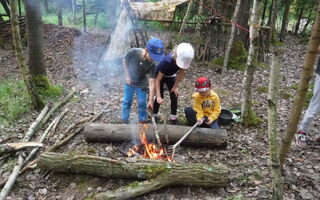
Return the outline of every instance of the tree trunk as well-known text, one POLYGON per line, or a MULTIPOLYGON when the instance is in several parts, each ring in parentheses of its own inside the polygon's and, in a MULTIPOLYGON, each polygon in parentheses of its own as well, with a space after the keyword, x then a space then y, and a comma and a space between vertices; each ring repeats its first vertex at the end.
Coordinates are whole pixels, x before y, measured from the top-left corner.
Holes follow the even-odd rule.
POLYGON ((0 147, 0 156, 4 155, 5 154, 14 152, 24 150, 28 148, 42 147, 42 143, 30 142, 28 143, 11 143, 1 144, 0 147))
POLYGON ((184 27, 188 18, 189 14, 190 14, 191 6, 193 2, 193 0, 190 0, 188 4, 188 5, 185 15, 181 24, 180 30, 178 36, 179 37, 180 37, 182 32, 184 31, 184 27))
POLYGON ((258 57, 259 39, 259 31, 257 27, 254 25, 259 24, 261 14, 262 0, 254 0, 254 2, 251 16, 250 21, 250 34, 250 45, 248 55, 247 63, 247 67, 243 81, 243 85, 242 106, 242 114, 243 124, 246 126, 250 125, 252 121, 253 112, 252 107, 252 85, 254 72, 256 67, 255 66, 258 57))
POLYGON ((37 163, 40 169, 66 173, 83 173, 105 177, 111 177, 141 180, 149 180, 144 182, 136 182, 125 188, 121 188, 120 191, 103 193, 96 195, 95 198, 100 199, 106 199, 112 197, 112 199, 130 199, 148 192, 159 189, 165 186, 174 185, 187 185, 209 187, 225 187, 228 183, 228 168, 220 165, 210 165, 198 163, 178 164, 180 163, 162 161, 158 160, 138 159, 134 160, 130 159, 126 159, 118 160, 87 155, 74 155, 59 153, 42 153, 37 163))
POLYGON ((48 0, 43 0, 43 3, 46 13, 51 13, 49 11, 48 0))
POLYGON ((222 73, 224 73, 224 71, 227 67, 229 59, 230 53, 230 51, 232 47, 234 39, 236 28, 235 24, 233 23, 236 23, 236 18, 238 15, 239 10, 240 6, 241 0, 237 0, 233 16, 232 21, 233 22, 232 25, 230 36, 227 48, 225 52, 225 55, 222 69, 222 73))
POLYGON ((267 8, 268 0, 265 0, 264 3, 262 15, 261 25, 263 26, 265 23, 265 17, 267 8))
POLYGON ((299 31, 301 21, 303 14, 304 9, 304 5, 303 4, 302 8, 299 9, 298 19, 297 20, 295 28, 294 34, 297 35, 299 31))
POLYGON ((87 32, 86 23, 86 4, 85 0, 82 0, 83 6, 83 25, 84 29, 83 29, 85 33, 87 32))
POLYGON ((22 49, 20 34, 18 17, 16 1, 12 0, 10 2, 11 11, 12 29, 13 40, 15 52, 18 62, 19 67, 21 71, 24 82, 27 88, 29 94, 31 98, 32 103, 35 109, 39 111, 44 107, 44 104, 41 98, 38 93, 37 89, 30 75, 27 67, 26 62, 23 56, 22 49))
POLYGON ((77 21, 76 20, 76 13, 75 4, 75 0, 71 0, 72 8, 73 18, 73 22, 77 21))
POLYGON ((203 9, 203 0, 199 0, 198 5, 199 5, 198 9, 196 29, 196 54, 197 60, 201 60, 200 59, 202 48, 201 48, 203 41, 202 43, 201 32, 201 24, 203 9))
POLYGON ((291 0, 285 0, 285 8, 282 20, 280 35, 280 40, 282 43, 285 39, 285 36, 287 29, 288 16, 290 8, 291 2, 291 0))
POLYGON ((268 43, 276 41, 275 40, 276 28, 276 23, 278 7, 278 0, 273 0, 271 16, 270 20, 270 24, 267 25, 269 25, 271 29, 269 33, 270 34, 268 39, 269 41, 270 42, 268 43))
POLYGON ((63 26, 63 21, 62 12, 63 0, 59 0, 58 2, 57 0, 58 8, 58 24, 59 26, 63 26))
MULTIPOLYGON (((84 131, 85 139, 90 142, 101 142, 106 141, 123 143, 124 142, 132 139, 134 141, 139 140, 139 131, 145 126, 132 124, 128 125, 124 124, 86 124, 84 131)), ((184 140, 182 144, 186 144, 194 146, 225 147, 227 143, 227 131, 224 129, 197 128, 184 140)), ((169 144, 173 144, 177 142, 191 127, 183 126, 165 125, 159 125, 157 126, 159 133, 161 143, 165 143, 167 136, 169 140, 169 144)), ((146 133, 146 135, 149 140, 156 141, 153 125, 149 124, 146 133)))
POLYGON ((28 44, 29 52, 29 64, 30 72, 33 78, 37 76, 45 76, 47 75, 45 66, 44 62, 43 43, 43 38, 42 23, 40 7, 40 0, 27 0, 29 1, 25 1, 25 9, 27 25, 28 44))
POLYGON ((270 26, 271 25, 273 8, 274 2, 276 0, 271 0, 271 3, 269 7, 269 13, 267 25, 270 26))
MULTIPOLYGON (((248 26, 248 22, 250 13, 250 9, 252 6, 252 0, 241 0, 240 5, 239 12, 237 18, 237 23, 241 26, 247 29, 249 29, 248 26)), ((242 29, 238 29, 240 30, 236 32, 236 35, 233 43, 241 41, 245 46, 246 50, 248 47, 248 37, 249 33, 246 31, 242 29)))
POLYGON ((277 112, 278 92, 279 88, 280 66, 280 60, 279 58, 282 54, 281 50, 275 50, 272 57, 272 64, 270 74, 269 90, 268 97, 268 130, 269 144, 270 160, 270 164, 272 180, 272 200, 279 200, 283 199, 283 193, 282 180, 280 164, 279 157, 279 143, 277 127, 277 112))
POLYGON ((284 164, 287 152, 288 152, 293 138, 295 133, 296 133, 303 106, 305 99, 306 94, 308 90, 309 83, 312 77, 314 69, 314 65, 316 57, 316 54, 320 44, 320 1, 319 1, 317 10, 317 14, 309 42, 308 47, 304 61, 302 74, 301 75, 298 88, 296 93, 295 98, 294 104, 292 109, 285 136, 282 140, 280 152, 280 163, 282 167, 284 164))

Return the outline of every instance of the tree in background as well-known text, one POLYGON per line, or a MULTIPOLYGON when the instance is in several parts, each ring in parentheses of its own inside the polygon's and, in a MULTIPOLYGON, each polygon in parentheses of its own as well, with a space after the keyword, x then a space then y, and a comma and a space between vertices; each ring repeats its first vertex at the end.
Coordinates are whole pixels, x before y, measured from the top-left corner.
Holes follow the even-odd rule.
POLYGON ((29 63, 29 70, 34 83, 40 93, 43 97, 48 96, 56 96, 61 94, 61 89, 51 85, 49 79, 48 79, 45 65, 44 60, 43 43, 43 39, 42 20, 40 8, 40 0, 26 0, 25 3, 26 22, 27 30, 29 63))
POLYGON ((256 64, 258 56, 259 38, 259 31, 257 26, 255 25, 260 24, 260 20, 262 8, 262 0, 254 0, 251 17, 250 18, 250 45, 248 54, 247 65, 247 69, 246 69, 243 81, 242 109, 242 113, 243 125, 248 126, 256 124, 256 120, 257 118, 255 115, 254 111, 252 109, 252 86, 254 71, 255 73, 256 64))
POLYGON ((32 103, 36 110, 40 111, 44 106, 44 104, 41 98, 38 93, 37 89, 30 74, 28 69, 24 58, 22 53, 22 49, 20 33, 19 26, 17 9, 16 0, 10 0, 11 15, 12 25, 12 31, 14 46, 15 52, 18 62, 19 67, 26 86, 29 94, 31 98, 32 103))
POLYGON ((295 133, 296 133, 298 124, 300 119, 303 106, 308 89, 309 83, 313 75, 314 69, 314 65, 318 48, 320 44, 320 2, 319 0, 317 11, 317 16, 315 21, 309 42, 303 66, 303 70, 300 79, 298 88, 296 92, 293 108, 292 109, 285 136, 283 137, 280 149, 280 163, 282 167, 284 163, 287 153, 288 152, 295 133))

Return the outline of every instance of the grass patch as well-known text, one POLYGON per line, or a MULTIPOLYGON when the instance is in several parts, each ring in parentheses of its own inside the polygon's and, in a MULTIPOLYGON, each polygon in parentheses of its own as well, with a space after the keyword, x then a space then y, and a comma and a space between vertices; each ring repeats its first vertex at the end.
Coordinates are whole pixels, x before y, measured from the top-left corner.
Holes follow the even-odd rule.
POLYGON ((262 119, 258 117, 256 113, 253 110, 249 111, 249 112, 248 116, 244 116, 242 120, 242 123, 244 127, 248 127, 257 126, 261 124, 262 123, 262 119))
POLYGON ((63 88, 60 86, 56 86, 51 84, 47 76, 36 76, 35 78, 34 76, 34 81, 38 89, 39 93, 41 97, 46 103, 48 102, 52 102, 56 101, 57 97, 61 96, 63 92, 63 88))
POLYGON ((259 87, 256 89, 259 94, 266 93, 268 92, 268 87, 266 86, 263 86, 259 87))
POLYGON ((31 101, 29 96, 25 85, 23 81, 18 81, 11 79, 0 80, 0 124, 5 126, 10 124, 14 121, 18 119, 25 113, 29 111, 32 107, 31 101))

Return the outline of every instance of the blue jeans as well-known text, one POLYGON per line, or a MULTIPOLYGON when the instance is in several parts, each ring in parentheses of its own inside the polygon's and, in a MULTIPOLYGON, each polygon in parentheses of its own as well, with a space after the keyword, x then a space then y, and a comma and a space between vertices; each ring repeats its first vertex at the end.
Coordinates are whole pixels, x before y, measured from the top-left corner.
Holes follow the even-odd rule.
POLYGON ((136 93, 138 100, 138 106, 139 118, 139 122, 145 122, 147 118, 147 112, 146 110, 147 106, 146 102, 147 90, 143 88, 135 87, 125 84, 124 87, 124 94, 122 106, 122 120, 126 122, 128 122, 130 117, 131 108, 133 99, 134 93, 136 93))

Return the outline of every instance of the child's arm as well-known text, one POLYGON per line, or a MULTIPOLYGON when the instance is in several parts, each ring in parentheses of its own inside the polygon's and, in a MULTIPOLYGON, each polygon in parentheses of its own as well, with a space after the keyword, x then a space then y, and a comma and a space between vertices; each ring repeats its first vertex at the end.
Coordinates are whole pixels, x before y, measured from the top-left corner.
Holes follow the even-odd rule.
POLYGON ((193 107, 196 112, 197 112, 196 117, 197 121, 199 121, 203 119, 204 117, 204 115, 201 103, 203 103, 197 98, 195 98, 194 101, 194 105, 193 107))
POLYGON ((179 94, 178 88, 178 84, 181 82, 185 75, 185 71, 187 70, 182 69, 181 68, 178 72, 174 85, 171 90, 170 93, 173 92, 174 92, 177 97, 179 94))
POLYGON ((164 74, 160 71, 159 71, 156 78, 155 83, 156 92, 157 102, 160 104, 164 101, 161 96, 160 89, 160 82, 164 76, 164 74))
POLYGON ((149 99, 147 107, 152 109, 153 111, 153 103, 154 97, 155 83, 155 79, 153 78, 149 78, 149 99))
POLYGON ((208 118, 209 120, 213 122, 214 121, 218 118, 221 112, 221 109, 220 100, 217 94, 214 99, 214 107, 212 112, 208 118))

